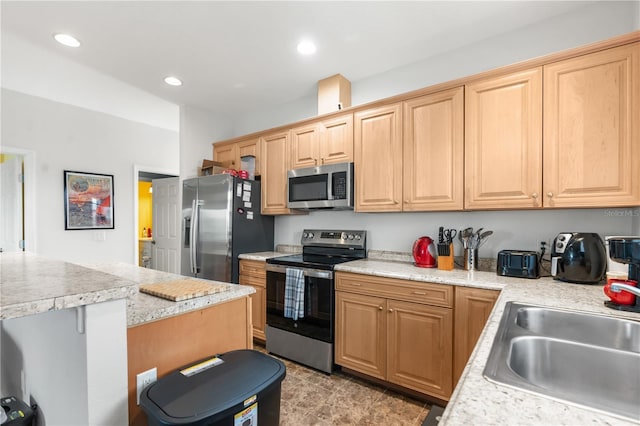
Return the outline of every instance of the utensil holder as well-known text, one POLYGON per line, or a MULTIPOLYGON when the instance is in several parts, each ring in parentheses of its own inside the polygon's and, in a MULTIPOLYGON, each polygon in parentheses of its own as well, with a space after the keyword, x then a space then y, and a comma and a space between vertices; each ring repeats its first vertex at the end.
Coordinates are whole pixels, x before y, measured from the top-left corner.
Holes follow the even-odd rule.
POLYGON ((465 270, 476 270, 478 267, 478 249, 473 249, 465 248, 463 256, 463 265, 465 270))
MULTIPOLYGON (((448 244, 446 252, 449 254, 445 255, 438 255, 438 269, 443 270, 454 270, 454 251, 453 244, 448 244)), ((440 246, 444 244, 439 244, 440 246)))

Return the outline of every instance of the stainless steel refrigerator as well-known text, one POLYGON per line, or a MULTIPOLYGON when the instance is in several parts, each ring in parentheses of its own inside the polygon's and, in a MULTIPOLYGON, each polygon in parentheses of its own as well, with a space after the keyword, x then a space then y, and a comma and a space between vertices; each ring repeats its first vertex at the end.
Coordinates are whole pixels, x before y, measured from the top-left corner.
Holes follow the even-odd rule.
POLYGON ((188 179, 183 182, 181 271, 183 275, 226 282, 238 283, 239 275, 239 265, 238 254, 273 250, 274 236, 274 216, 261 216, 261 189, 259 181, 245 180, 225 174, 188 179))

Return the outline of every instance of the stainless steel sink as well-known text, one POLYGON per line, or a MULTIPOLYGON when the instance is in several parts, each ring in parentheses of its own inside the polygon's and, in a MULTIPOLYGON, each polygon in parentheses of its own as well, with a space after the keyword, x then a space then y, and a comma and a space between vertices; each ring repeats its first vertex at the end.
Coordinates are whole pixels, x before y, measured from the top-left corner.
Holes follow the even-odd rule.
POLYGON ((640 323, 633 321, 603 316, 507 302, 505 309, 484 373, 489 380, 513 387, 611 414, 640 421, 640 323))
POLYGON ((559 310, 541 307, 522 306, 517 309, 515 321, 517 325, 535 334, 582 343, 636 352, 640 352, 640 322, 626 320, 584 313, 559 310))

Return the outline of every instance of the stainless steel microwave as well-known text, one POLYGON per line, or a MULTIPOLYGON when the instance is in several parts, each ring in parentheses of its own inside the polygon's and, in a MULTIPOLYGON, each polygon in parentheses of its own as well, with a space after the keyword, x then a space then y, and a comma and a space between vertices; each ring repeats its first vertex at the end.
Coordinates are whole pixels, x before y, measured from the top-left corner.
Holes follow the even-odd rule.
POLYGON ((353 209, 354 203, 353 181, 354 163, 338 163, 334 164, 297 169, 288 171, 288 208, 308 210, 315 209, 338 209, 346 210, 353 209))

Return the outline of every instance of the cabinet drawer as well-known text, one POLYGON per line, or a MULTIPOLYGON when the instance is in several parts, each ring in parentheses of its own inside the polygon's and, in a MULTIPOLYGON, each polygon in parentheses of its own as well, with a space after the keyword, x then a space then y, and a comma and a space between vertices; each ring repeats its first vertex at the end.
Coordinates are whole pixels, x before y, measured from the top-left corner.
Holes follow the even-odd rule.
POLYGON ((240 260, 239 267, 239 275, 245 275, 265 279, 266 277, 265 262, 261 261, 249 260, 240 260))
POLYGON ((240 275, 239 278, 239 284, 244 285, 250 285, 250 286, 266 288, 266 283, 264 278, 262 278, 246 275, 240 275))
POLYGON ((336 290, 352 292, 377 296, 393 299, 453 308, 454 292, 453 286, 442 284, 438 284, 374 276, 370 275, 339 272, 335 274, 336 290))

